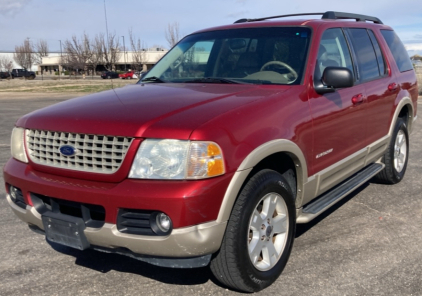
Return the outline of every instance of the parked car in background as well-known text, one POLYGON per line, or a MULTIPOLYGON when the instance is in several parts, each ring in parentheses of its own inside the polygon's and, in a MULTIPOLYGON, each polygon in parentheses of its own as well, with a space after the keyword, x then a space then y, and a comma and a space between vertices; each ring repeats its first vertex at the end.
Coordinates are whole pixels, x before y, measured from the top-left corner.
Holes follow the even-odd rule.
POLYGON ((0 72, 0 79, 10 79, 11 77, 10 73, 8 72, 0 72))
POLYGON ((137 78, 140 76, 138 75, 137 75, 135 71, 128 71, 128 72, 121 74, 119 74, 119 77, 123 79, 130 79, 137 78))
POLYGON ((13 69, 11 73, 11 77, 14 78, 24 77, 24 78, 32 80, 36 78, 35 72, 31 71, 29 71, 26 69, 13 69))
POLYGON ((101 78, 106 79, 112 79, 119 78, 119 74, 117 72, 111 71, 105 71, 101 74, 101 78))

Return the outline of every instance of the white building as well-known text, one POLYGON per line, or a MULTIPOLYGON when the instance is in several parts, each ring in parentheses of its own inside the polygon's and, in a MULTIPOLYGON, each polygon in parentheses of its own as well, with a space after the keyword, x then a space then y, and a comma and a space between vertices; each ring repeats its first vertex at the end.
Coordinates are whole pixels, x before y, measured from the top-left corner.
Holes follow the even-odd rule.
MULTIPOLYGON (((67 70, 65 64, 61 65, 61 57, 59 53, 58 55, 50 56, 42 58, 42 63, 38 66, 37 70, 39 74, 43 71, 43 74, 53 74, 57 71, 67 70)), ((168 51, 163 49, 157 48, 152 48, 154 49, 149 49, 143 53, 142 58, 142 71, 148 70, 154 66, 168 51)), ((126 51, 125 53, 121 52, 119 59, 116 63, 116 70, 120 70, 122 71, 132 69, 134 64, 134 59, 133 55, 134 53, 130 51, 126 51)), ((96 71, 104 71, 105 69, 103 64, 101 64, 96 67, 96 71)), ((63 57, 65 54, 63 52, 63 57)))

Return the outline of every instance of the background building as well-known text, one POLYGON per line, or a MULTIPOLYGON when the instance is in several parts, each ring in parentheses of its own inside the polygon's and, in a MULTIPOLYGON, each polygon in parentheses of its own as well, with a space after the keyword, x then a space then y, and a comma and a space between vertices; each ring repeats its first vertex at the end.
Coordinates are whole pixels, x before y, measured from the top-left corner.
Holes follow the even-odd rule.
POLYGON ((66 53, 45 57, 42 58, 42 63, 38 65, 36 70, 39 74, 43 73, 44 75, 53 74, 57 71, 69 71, 84 72, 88 74, 92 74, 92 71, 95 66, 95 72, 99 72, 108 70, 119 71, 133 70, 146 71, 152 68, 167 52, 167 50, 159 48, 151 48, 141 52, 124 51, 119 52, 118 57, 116 58, 114 63, 105 64, 105 62, 98 61, 96 65, 89 61, 79 62, 76 63, 69 59, 66 53))

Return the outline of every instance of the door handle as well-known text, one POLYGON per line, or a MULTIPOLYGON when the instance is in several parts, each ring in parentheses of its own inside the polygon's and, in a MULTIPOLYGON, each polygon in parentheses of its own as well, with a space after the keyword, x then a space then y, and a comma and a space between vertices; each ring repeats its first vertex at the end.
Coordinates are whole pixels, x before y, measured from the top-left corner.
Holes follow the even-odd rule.
POLYGON ((397 84, 396 83, 392 83, 388 85, 388 90, 391 91, 395 91, 397 88, 397 84))
POLYGON ((353 96, 352 101, 353 104, 355 105, 359 104, 363 102, 363 98, 364 99, 362 94, 358 94, 358 95, 353 96))

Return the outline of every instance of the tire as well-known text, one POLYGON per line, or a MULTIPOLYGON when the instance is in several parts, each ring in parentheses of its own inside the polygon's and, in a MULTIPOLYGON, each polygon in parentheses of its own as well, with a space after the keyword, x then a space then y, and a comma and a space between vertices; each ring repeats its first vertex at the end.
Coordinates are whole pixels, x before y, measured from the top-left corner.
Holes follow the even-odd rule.
POLYGON ((409 139, 407 127, 405 122, 402 118, 398 118, 394 129, 390 143, 382 159, 383 163, 385 164, 385 168, 381 172, 376 175, 376 181, 386 184, 395 184, 400 182, 403 178, 405 174, 407 166, 408 161, 409 149, 409 139))
POLYGON ((213 273, 217 280, 223 284, 233 289, 244 292, 257 292, 271 285, 279 276, 283 270, 289 258, 293 244, 296 220, 294 197, 286 179, 277 172, 265 169, 259 172, 250 179, 242 190, 232 210, 220 250, 213 256, 210 266, 213 273), (275 255, 273 260, 270 259, 269 253, 275 255), (270 201, 276 201, 273 205, 270 201))
POLYGON ((107 79, 111 79, 111 76, 109 75, 108 74, 107 79))
POLYGON ((33 75, 31 75, 27 78, 30 80, 34 80, 35 78, 35 76, 33 75))

